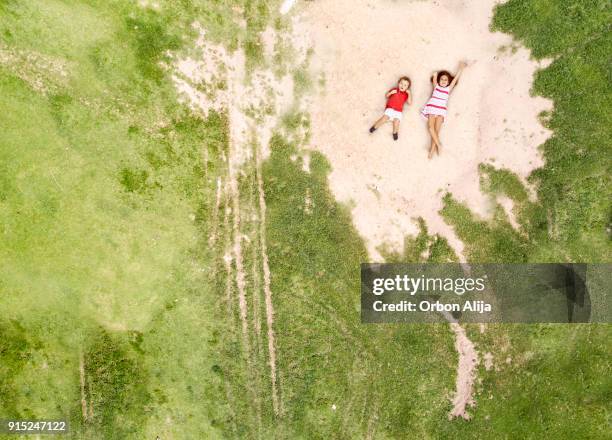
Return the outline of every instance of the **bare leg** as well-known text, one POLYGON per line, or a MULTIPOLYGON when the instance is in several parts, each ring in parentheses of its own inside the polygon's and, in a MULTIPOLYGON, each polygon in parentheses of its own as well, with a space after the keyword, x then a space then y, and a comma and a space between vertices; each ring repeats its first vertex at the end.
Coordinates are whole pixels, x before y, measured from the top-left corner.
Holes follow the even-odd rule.
MULTIPOLYGON (((434 128, 436 133, 438 137, 439 140, 439 137, 440 129, 444 120, 445 119, 441 116, 439 116, 435 118, 435 126, 434 128)), ((436 152, 439 156, 440 153, 438 148, 436 148, 436 152)), ((440 144, 438 141, 438 146, 440 146, 440 144)))
POLYGON ((436 145, 433 139, 431 141, 430 148, 428 154, 428 159, 431 159, 435 150, 436 146, 436 145))
POLYGON ((373 128, 376 129, 378 128, 389 120, 389 117, 386 115, 384 115, 381 117, 374 123, 373 128))
POLYGON ((431 135, 432 139, 436 145, 436 149, 440 148, 441 144, 436 129, 435 130, 436 120, 441 116, 434 116, 430 115, 429 118, 428 123, 430 135, 431 135))
POLYGON ((398 119, 394 119, 392 122, 393 126, 393 133, 396 134, 398 133, 400 122, 398 119))
POLYGON ((433 115, 429 115, 428 120, 428 126, 429 132, 431 136, 431 144, 428 157, 430 160, 433 155, 438 149, 439 141, 435 127, 436 117, 433 115))

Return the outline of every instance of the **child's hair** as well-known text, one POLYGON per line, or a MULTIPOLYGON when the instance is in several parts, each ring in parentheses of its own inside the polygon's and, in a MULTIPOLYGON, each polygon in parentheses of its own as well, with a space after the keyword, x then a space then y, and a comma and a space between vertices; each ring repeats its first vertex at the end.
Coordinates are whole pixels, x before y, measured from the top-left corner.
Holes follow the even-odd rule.
POLYGON ((447 76, 449 83, 449 84, 454 80, 454 76, 449 72, 445 70, 441 71, 439 71, 437 75, 436 82, 439 83, 441 77, 443 76, 447 76))
POLYGON ((411 81, 409 77, 407 76, 403 76, 399 78, 398 83, 402 81, 402 80, 406 80, 408 83, 409 84, 408 87, 409 89, 411 86, 411 81))

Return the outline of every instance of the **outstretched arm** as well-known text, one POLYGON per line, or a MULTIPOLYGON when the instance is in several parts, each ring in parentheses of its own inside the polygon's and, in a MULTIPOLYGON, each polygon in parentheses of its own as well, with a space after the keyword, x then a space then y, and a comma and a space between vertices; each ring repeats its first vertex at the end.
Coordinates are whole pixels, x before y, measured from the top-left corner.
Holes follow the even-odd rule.
POLYGON ((459 64, 459 67, 456 75, 450 85, 450 89, 452 92, 452 90, 456 84, 460 77, 464 69, 467 65, 467 63, 463 61, 462 60, 459 64))
POLYGON ((436 87, 438 86, 437 80, 438 74, 437 70, 435 73, 434 71, 432 78, 432 82, 435 88, 436 87))

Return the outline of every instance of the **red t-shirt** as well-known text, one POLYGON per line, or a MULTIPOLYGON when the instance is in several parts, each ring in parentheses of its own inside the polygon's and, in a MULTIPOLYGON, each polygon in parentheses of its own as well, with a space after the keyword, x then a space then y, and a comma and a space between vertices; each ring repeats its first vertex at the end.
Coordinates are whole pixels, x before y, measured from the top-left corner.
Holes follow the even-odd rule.
POLYGON ((391 95, 388 99, 386 106, 386 108, 390 108, 395 110, 401 112, 403 111, 403 107, 409 96, 407 92, 401 92, 398 88, 394 88, 390 90, 397 90, 397 92, 391 95))

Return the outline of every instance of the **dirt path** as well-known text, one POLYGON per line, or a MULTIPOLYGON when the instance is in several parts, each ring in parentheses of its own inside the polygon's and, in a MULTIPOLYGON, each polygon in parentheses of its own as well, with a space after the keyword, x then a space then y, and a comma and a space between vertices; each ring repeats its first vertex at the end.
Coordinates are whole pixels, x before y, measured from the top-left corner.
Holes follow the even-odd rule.
POLYGON ((455 334, 455 348, 458 354, 458 360, 455 395, 452 400, 453 407, 449 414, 449 420, 457 417, 461 417, 467 421, 471 418, 467 411, 467 407, 476 405, 473 396, 474 384, 476 377, 476 369, 479 363, 479 356, 472 341, 467 337, 465 329, 447 312, 442 312, 442 314, 449 323, 451 331, 455 334))
POLYGON ((91 381, 87 380, 85 368, 85 359, 82 350, 79 354, 79 366, 80 380, 81 402, 82 416, 84 422, 89 422, 93 421, 94 416, 92 388, 91 381), (87 397, 89 397, 89 407, 87 401, 87 397))
MULTIPOLYGON (((243 265, 241 225, 240 196, 238 188, 238 171, 233 163, 236 147, 236 139, 230 134, 230 195, 232 202, 232 212, 233 216, 232 229, 234 240, 232 249, 233 253, 233 258, 236 270, 236 282, 238 293, 239 312, 241 321, 244 345, 248 355, 250 352, 248 325, 248 309, 246 295, 246 291, 245 270, 243 265)), ((234 119, 230 116, 230 128, 234 119)), ((231 110, 230 115, 233 113, 231 110)))
POLYGON ((219 219, 219 210, 221 198, 222 180, 219 176, 216 181, 216 187, 215 204, 213 208, 212 217, 211 233, 209 237, 209 244, 212 248, 215 244, 217 239, 219 219))
POLYGON ((459 357, 457 372, 455 396, 453 400, 453 408, 449 414, 449 418, 460 417, 469 420, 470 416, 467 412, 467 407, 475 405, 473 394, 474 383, 476 374, 476 368, 478 364, 478 354, 473 343, 467 336, 464 328, 454 322, 449 325, 455 334, 455 347, 458 353, 459 357))
POLYGON ((256 166, 259 208, 259 235, 264 286, 264 291, 266 314, 266 319, 268 346, 268 351, 272 389, 273 408, 276 415, 280 413, 280 405, 277 387, 276 358, 276 351, 275 336, 273 327, 274 323, 274 309, 272 299, 271 281, 265 233, 266 213, 265 197, 263 187, 263 181, 261 171, 261 160, 259 152, 256 152, 256 166))
POLYGON ((82 416, 85 423, 89 420, 87 408, 86 394, 85 387, 86 384, 85 375, 84 355, 81 351, 79 354, 79 366, 80 380, 81 402, 82 416))

